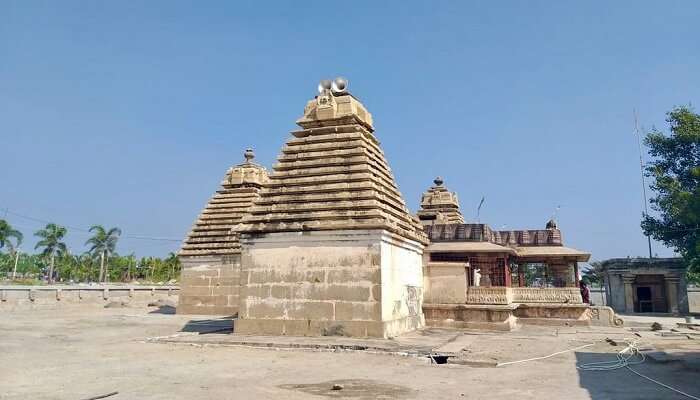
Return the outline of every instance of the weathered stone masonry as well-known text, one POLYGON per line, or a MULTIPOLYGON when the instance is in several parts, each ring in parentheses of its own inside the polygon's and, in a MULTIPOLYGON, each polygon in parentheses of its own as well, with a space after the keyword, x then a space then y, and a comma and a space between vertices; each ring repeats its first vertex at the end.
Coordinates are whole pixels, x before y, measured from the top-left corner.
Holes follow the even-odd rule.
POLYGON ((420 226, 407 209, 375 136, 371 114, 349 93, 333 93, 326 88, 319 96, 308 103, 303 116, 297 123, 302 129, 294 132, 283 148, 268 182, 248 214, 241 220, 242 272, 241 311, 235 329, 238 333, 304 335, 345 334, 356 336, 387 337, 422 326, 422 249, 427 240, 420 226))
POLYGON ((221 183, 221 187, 210 200, 194 225, 179 254, 182 265, 181 284, 182 289, 177 309, 178 313, 192 314, 231 315, 238 313, 240 284, 240 270, 241 264, 239 236, 235 229, 241 218, 248 210, 257 197, 262 186, 267 180, 267 173, 265 169, 252 161, 255 155, 249 148, 244 154, 245 162, 229 169, 221 183))

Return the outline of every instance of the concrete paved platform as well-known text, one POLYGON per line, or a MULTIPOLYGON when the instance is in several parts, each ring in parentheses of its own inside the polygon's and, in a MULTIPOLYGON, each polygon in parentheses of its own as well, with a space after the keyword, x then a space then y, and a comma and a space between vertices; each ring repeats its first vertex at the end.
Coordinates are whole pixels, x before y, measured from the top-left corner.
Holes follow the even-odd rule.
POLYGON ((425 356, 448 345, 457 338, 462 335, 460 331, 444 329, 425 329, 418 331, 406 333, 394 339, 356 338, 337 336, 311 337, 285 336, 242 335, 216 331, 211 333, 227 333, 225 334, 201 334, 197 335, 183 334, 176 334, 163 337, 146 338, 148 342, 157 343, 174 343, 198 345, 243 346, 263 348, 311 350, 322 351, 361 351, 385 353, 397 355, 416 356, 425 356))
MULTIPOLYGON (((655 332, 633 332, 621 329, 531 327, 512 332, 488 332, 437 330, 416 333, 385 343, 365 342, 376 348, 389 348, 390 352, 353 350, 345 351, 306 351, 259 346, 260 343, 283 343, 278 337, 273 341, 257 338, 256 346, 206 344, 207 341, 236 340, 222 330, 230 321, 182 315, 163 314, 160 308, 91 309, 84 310, 32 310, 0 313, 0 399, 83 399, 117 391, 109 400, 138 399, 321 399, 329 397, 360 399, 543 399, 680 399, 684 398, 623 370, 607 372, 588 372, 577 370, 577 363, 613 359, 621 347, 605 343, 604 338, 641 337, 653 351, 698 358, 698 340, 662 337, 655 332), (451 364, 435 365, 418 351, 411 357, 395 356, 395 348, 411 348, 423 351, 450 353, 455 360, 467 360, 467 365, 451 364), (576 347, 596 340, 594 346, 538 361, 493 368, 494 363, 529 358, 576 347), (179 342, 150 343, 148 338, 188 338, 179 342), (332 391, 333 384, 343 385, 342 391, 332 391)), ((636 368, 640 372, 697 396, 700 391, 697 385, 698 370, 681 362, 650 360, 636 368)), ((284 338, 290 343, 342 343, 357 345, 356 339, 330 337, 319 340, 284 338)))

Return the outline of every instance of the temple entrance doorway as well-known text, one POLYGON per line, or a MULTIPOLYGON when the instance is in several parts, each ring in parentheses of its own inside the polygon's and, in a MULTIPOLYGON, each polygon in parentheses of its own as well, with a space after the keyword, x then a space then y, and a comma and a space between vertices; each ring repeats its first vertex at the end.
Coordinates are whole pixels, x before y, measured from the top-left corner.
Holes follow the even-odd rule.
POLYGON ((646 286, 637 287, 637 297, 639 312, 643 313, 648 312, 653 312, 652 292, 650 287, 646 286))
POLYGON ((665 281, 663 275, 637 275, 633 284, 634 302, 634 312, 641 313, 666 313, 668 309, 664 285, 665 281))

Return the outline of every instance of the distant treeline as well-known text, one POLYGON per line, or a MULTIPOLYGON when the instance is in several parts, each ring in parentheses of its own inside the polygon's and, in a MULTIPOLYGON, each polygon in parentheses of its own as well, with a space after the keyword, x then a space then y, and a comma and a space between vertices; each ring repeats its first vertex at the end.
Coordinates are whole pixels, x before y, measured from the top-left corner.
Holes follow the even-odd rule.
MULTIPOLYGON (((137 258, 133 255, 122 256, 117 254, 112 254, 107 261, 107 279, 102 279, 110 282, 129 282, 135 280, 158 282, 165 282, 179 279, 180 271, 180 263, 175 254, 171 253, 167 258, 147 257, 137 258)), ((58 282, 95 282, 99 281, 100 260, 87 253, 79 255, 66 254, 55 258, 54 280, 58 282)), ((49 263, 44 255, 38 254, 30 254, 20 253, 17 261, 16 279, 21 280, 33 279, 48 280, 49 263)), ((16 257, 13 253, 0 253, 0 278, 12 279, 16 257)))
POLYGON ((134 254, 119 255, 115 250, 121 231, 117 228, 106 229, 98 225, 91 227, 90 232, 94 235, 86 241, 87 251, 74 255, 63 241, 68 232, 66 228, 52 223, 34 233, 39 240, 34 249, 36 253, 25 253, 17 250, 23 239, 23 234, 11 226, 7 221, 0 219, 0 279, 15 279, 27 282, 42 280, 49 282, 126 282, 137 280, 156 282, 165 282, 179 279, 180 265, 178 258, 174 253, 170 253, 166 258, 148 257, 137 258, 134 254))

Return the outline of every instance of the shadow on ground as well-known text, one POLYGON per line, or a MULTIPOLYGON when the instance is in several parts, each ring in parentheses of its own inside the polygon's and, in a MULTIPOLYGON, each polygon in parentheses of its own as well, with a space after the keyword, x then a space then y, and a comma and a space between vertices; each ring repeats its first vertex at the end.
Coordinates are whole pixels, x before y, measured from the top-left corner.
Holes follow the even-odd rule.
MULTIPOLYGON (((623 399, 656 400, 660 399, 671 400, 680 400, 688 398, 645 379, 635 374, 626 368, 621 368, 616 370, 604 371, 588 371, 578 370, 580 386, 588 391, 592 400, 614 400, 623 399)), ((700 396, 697 383, 698 373, 680 363, 657 363, 647 359, 643 364, 630 366, 633 370, 682 391, 695 396, 700 396)), ((616 360, 616 353, 609 353, 576 352, 577 365, 616 360)))
POLYGON ((232 317, 222 317, 215 319, 211 319, 191 320, 186 323, 180 331, 181 332, 195 332, 201 334, 208 334, 212 333, 223 334, 229 334, 233 332, 234 318, 232 317))
POLYGON ((170 305, 161 305, 163 306, 159 306, 154 310, 149 312, 149 314, 175 314, 176 312, 176 308, 170 305))

